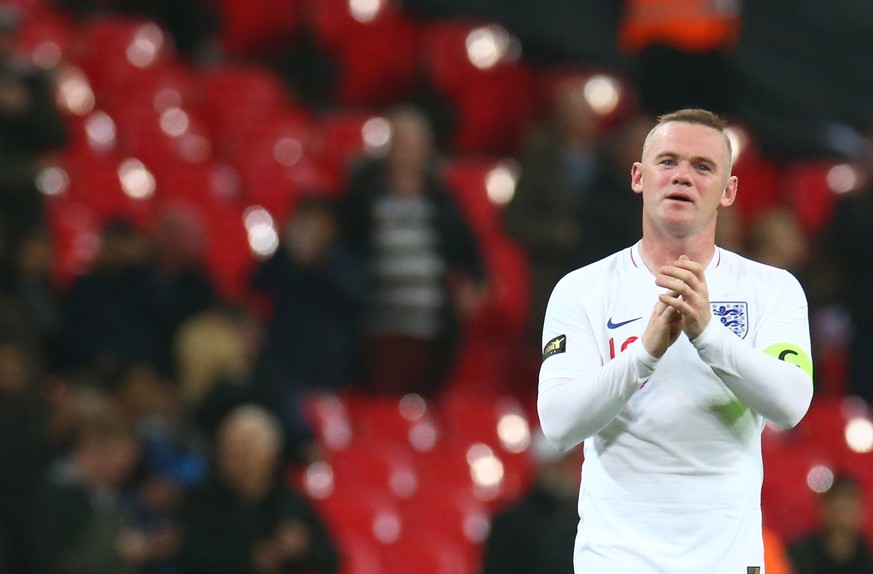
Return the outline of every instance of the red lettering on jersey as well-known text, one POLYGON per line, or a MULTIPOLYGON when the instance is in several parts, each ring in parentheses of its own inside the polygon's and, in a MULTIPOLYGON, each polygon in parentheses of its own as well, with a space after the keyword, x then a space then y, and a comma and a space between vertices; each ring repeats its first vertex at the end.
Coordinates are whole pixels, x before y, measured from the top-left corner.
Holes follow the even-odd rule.
MULTIPOLYGON (((625 351, 628 346, 639 338, 635 336, 633 336, 628 338, 621 344, 620 351, 621 352, 625 351)), ((615 342, 614 338, 609 338, 609 351, 610 359, 614 359, 616 355, 615 348, 615 342)))
POLYGON ((621 347, 621 352, 625 351, 628 346, 638 339, 638 337, 634 336, 633 336, 624 341, 624 342, 621 347))

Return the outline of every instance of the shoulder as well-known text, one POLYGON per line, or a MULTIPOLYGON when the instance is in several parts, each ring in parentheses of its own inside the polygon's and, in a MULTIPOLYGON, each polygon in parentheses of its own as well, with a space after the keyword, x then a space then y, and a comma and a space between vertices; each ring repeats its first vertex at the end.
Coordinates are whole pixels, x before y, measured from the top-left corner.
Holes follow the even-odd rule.
POLYGON ((620 281, 633 266, 631 248, 626 248, 597 261, 586 265, 568 273, 559 280, 553 289, 552 298, 563 300, 577 298, 588 300, 596 299, 598 294, 609 290, 610 287, 620 281))
POLYGON ((787 270, 753 260, 726 249, 719 248, 720 265, 724 266, 726 270, 742 279, 754 279, 767 283, 772 286, 788 284, 795 284, 799 286, 798 280, 787 270))

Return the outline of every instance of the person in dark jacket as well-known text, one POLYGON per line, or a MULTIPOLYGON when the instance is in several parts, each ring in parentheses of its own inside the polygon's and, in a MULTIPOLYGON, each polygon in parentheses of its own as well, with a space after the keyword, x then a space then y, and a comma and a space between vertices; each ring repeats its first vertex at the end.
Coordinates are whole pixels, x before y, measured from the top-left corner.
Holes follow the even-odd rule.
POLYGON ((293 490, 283 482, 280 470, 281 430, 278 420, 264 408, 249 404, 240 406, 229 413, 219 430, 217 462, 214 474, 190 494, 183 510, 185 534, 180 560, 181 569, 188 574, 331 574, 339 568, 339 553, 325 525, 303 496, 293 490))
POLYGON ((495 516, 484 550, 482 574, 573 574, 572 554, 566 551, 574 545, 578 520, 576 504, 580 479, 579 465, 580 457, 579 449, 563 453, 554 449, 542 434, 538 432, 532 448, 536 463, 535 483, 527 494, 511 506, 495 516))
POLYGON ((844 475, 836 476, 830 489, 821 495, 820 506, 822 513, 822 528, 803 539, 796 542, 789 547, 789 556, 796 574, 860 574, 873 572, 873 551, 864 539, 863 528, 865 505, 860 485, 855 479, 844 475))
POLYGON ((251 281, 254 290, 264 296, 270 307, 267 324, 267 336, 260 359, 261 376, 279 380, 286 390, 299 393, 305 390, 334 390, 351 381, 357 321, 364 296, 362 271, 348 249, 338 241, 334 204, 324 196, 312 195, 304 198, 296 207, 284 228, 281 242, 276 252, 257 267, 251 281))
POLYGON ((364 383, 372 391, 390 393, 417 392, 430 395, 439 391, 451 362, 451 348, 458 335, 458 320, 478 307, 484 298, 485 269, 475 237, 456 203, 437 175, 432 131, 425 115, 414 107, 400 107, 388 115, 392 141, 384 159, 365 161, 353 171, 347 192, 340 206, 341 228, 346 239, 366 265, 368 290, 362 326, 364 334, 364 383))

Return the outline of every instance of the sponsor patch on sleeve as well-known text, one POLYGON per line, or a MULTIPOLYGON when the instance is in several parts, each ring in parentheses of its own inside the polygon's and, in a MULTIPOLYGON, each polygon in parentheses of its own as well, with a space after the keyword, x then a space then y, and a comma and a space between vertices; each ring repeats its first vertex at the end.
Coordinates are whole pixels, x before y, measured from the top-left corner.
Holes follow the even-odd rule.
POLYGON ((801 348, 795 345, 788 343, 777 343, 765 349, 764 353, 786 362, 796 365, 812 378, 813 374, 813 365, 811 357, 801 348))
POLYGON ((566 335, 560 335, 548 341, 543 350, 543 360, 553 355, 566 352, 566 335))

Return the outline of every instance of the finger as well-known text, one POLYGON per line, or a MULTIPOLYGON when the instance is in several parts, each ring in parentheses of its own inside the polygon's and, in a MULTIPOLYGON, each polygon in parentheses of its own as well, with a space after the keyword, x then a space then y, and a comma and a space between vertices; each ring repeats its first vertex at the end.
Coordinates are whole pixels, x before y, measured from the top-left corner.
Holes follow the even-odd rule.
POLYGON ((702 283, 701 277, 692 270, 678 266, 673 265, 669 265, 663 267, 659 270, 662 276, 677 279, 689 285, 694 288, 702 283))
POLYGON ((675 297, 671 297, 666 294, 661 294, 659 297, 659 301, 669 307, 673 311, 677 312, 684 315, 691 312, 691 307, 683 298, 675 297))
POLYGON ((685 255, 681 255, 679 259, 674 264, 679 267, 690 271, 703 282, 705 279, 705 271, 702 265, 697 262, 692 260, 685 255))

